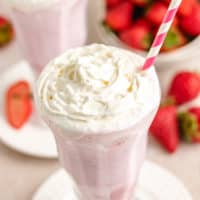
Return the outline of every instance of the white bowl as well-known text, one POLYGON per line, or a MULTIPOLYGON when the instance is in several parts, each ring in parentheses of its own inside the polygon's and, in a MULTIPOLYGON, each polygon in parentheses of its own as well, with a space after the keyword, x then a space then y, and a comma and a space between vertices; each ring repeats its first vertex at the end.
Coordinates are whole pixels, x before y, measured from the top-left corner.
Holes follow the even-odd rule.
MULTIPOLYGON (((160 54, 157 58, 155 66, 159 77, 163 94, 165 94, 168 88, 170 82, 174 75, 178 72, 184 70, 195 70, 200 69, 200 36, 199 36, 189 43, 173 51, 164 53, 160 53, 160 54)), ((127 49, 131 51, 133 51, 145 57, 147 54, 146 52, 134 49, 130 47, 121 41, 120 40, 114 33, 110 32, 106 29, 102 23, 105 17, 105 1, 103 0, 96 0, 94 16, 93 23, 94 28, 98 37, 100 41, 106 44, 115 46, 127 49)))

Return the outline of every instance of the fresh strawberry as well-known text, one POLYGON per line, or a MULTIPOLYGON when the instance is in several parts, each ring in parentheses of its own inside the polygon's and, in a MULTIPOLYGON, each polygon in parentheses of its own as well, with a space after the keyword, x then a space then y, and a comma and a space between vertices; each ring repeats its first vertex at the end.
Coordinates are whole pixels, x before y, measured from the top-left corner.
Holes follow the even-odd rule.
POLYGON ((130 28, 126 30, 121 32, 119 36, 121 40, 130 46, 136 49, 144 50, 148 50, 152 42, 152 38, 153 38, 150 32, 150 31, 149 27, 144 24, 140 23, 136 23, 130 28))
POLYGON ((123 0, 106 0, 106 3, 107 7, 111 7, 115 6, 121 2, 123 0))
POLYGON ((180 26, 184 32, 191 36, 196 36, 200 34, 200 4, 199 4, 195 6, 194 5, 192 12, 188 15, 183 17, 181 21, 180 22, 180 26))
POLYGON ((168 152, 171 153, 175 152, 179 144, 179 133, 178 129, 177 112, 176 106, 163 106, 165 107, 160 107, 154 120, 150 128, 150 131, 152 135, 153 136, 157 139, 160 144, 163 145, 168 152))
POLYGON ((146 28, 150 31, 150 27, 146 19, 145 18, 141 18, 137 20, 135 21, 134 21, 133 25, 140 26, 144 26, 146 28))
POLYGON ((175 101, 178 105, 181 104, 188 102, 192 100, 199 95, 200 91, 200 75, 196 74, 198 73, 184 71, 179 73, 178 73, 173 80, 170 88, 168 94, 171 97, 175 99, 175 101))
POLYGON ((163 2, 165 2, 168 6, 171 1, 172 0, 163 0, 163 2))
MULTIPOLYGON (((177 14, 180 16, 185 16, 191 14, 193 7, 193 6, 197 4, 197 0, 182 0, 182 2, 180 6, 177 14)), ((162 0, 168 4, 166 5, 169 5, 171 1, 172 0, 162 0)))
POLYGON ((26 81, 19 81, 10 87, 6 94, 6 114, 8 122, 15 128, 17 129, 21 128, 24 124, 29 118, 31 114, 32 110, 32 106, 31 95, 30 97, 31 91, 29 85, 26 81))
POLYGON ((182 0, 182 2, 178 11, 178 15, 182 16, 186 16, 192 14, 193 7, 197 4, 197 1, 195 0, 182 0))
POLYGON ((10 22, 5 18, 1 16, 0 17, 0 47, 4 46, 10 42, 13 38, 13 28, 10 22))
POLYGON ((166 38, 164 42, 161 50, 164 51, 170 51, 182 46, 187 43, 187 39, 177 27, 173 26, 169 31, 166 38))
POLYGON ((131 25, 132 16, 134 9, 132 3, 128 1, 125 1, 112 8, 108 9, 106 16, 105 22, 106 22, 109 27, 115 31, 121 31, 127 28, 131 25))
POLYGON ((198 143, 200 143, 200 107, 195 107, 188 110, 189 111, 179 113, 178 117, 179 123, 179 127, 182 139, 187 142, 198 143))
POLYGON ((164 17, 166 13, 168 8, 167 5, 161 2, 155 2, 148 10, 146 14, 147 21, 148 19, 150 23, 151 22, 154 26, 159 26, 161 24, 164 17))
POLYGON ((151 0, 130 0, 137 6, 142 7, 146 6, 153 1, 151 0))

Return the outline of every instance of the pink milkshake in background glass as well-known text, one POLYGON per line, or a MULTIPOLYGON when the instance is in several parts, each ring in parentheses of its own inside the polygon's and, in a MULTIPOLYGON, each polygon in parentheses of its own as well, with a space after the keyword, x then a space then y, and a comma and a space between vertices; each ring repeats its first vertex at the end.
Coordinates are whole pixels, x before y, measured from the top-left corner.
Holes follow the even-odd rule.
POLYGON ((12 8, 12 15, 18 38, 20 47, 25 57, 34 69, 38 74, 47 63, 56 56, 68 49, 74 47, 83 45, 86 41, 87 31, 87 8, 88 0, 9 0, 10 7, 12 8))
POLYGON ((76 200, 132 200, 134 197, 134 192, 137 182, 138 175, 145 156, 147 141, 147 133, 150 125, 158 108, 160 100, 160 91, 157 77, 154 68, 144 71, 139 71, 144 61, 141 57, 125 50, 99 44, 93 44, 94 45, 69 50, 65 53, 48 64, 43 71, 37 83, 35 94, 38 108, 42 116, 53 132, 55 136, 61 164, 72 177, 81 195, 76 200))

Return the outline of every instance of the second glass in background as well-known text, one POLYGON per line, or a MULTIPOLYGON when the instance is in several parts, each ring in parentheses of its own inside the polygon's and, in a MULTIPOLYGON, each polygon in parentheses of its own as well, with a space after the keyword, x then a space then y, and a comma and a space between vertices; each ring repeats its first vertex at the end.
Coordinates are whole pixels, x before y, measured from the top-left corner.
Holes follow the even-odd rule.
POLYGON ((23 9, 26 7, 21 7, 17 0, 15 0, 11 5, 12 11, 12 15, 17 34, 20 49, 21 49, 24 56, 33 68, 37 75, 42 69, 49 61, 63 52, 68 49, 85 44, 87 36, 87 10, 88 0, 76 0, 72 1, 64 0, 59 0, 54 3, 43 8, 38 5, 36 9, 32 4, 33 2, 24 3, 28 8, 30 7, 32 9, 23 9))

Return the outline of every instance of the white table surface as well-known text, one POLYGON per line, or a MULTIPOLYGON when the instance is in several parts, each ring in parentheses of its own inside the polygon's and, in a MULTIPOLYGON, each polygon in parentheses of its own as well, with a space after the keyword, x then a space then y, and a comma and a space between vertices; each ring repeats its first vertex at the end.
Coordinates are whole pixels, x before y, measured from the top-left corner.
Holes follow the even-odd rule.
MULTIPOLYGON (((0 200, 30 200, 33 194, 42 182, 52 173, 60 167, 57 160, 44 160, 26 156, 13 151, 1 143, 0 144, 0 200)), ((194 200, 200 200, 200 145, 190 145, 182 144, 178 151, 172 155, 167 154, 158 144, 151 140, 150 143, 147 154, 147 159, 151 160, 166 168, 171 172, 177 176, 185 185, 191 193, 194 200)), ((0 51, 0 73, 8 68, 10 64, 15 63, 20 57, 18 53, 16 53, 16 47, 12 45, 8 48, 0 51)), ((92 26, 90 28, 89 40, 93 42, 98 40, 96 39, 96 35, 92 30, 92 26)), ((93 0, 90 1, 94 2, 93 0)), ((152 182, 153 185, 153 179, 152 182)))

